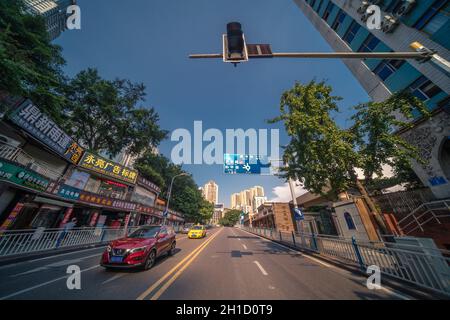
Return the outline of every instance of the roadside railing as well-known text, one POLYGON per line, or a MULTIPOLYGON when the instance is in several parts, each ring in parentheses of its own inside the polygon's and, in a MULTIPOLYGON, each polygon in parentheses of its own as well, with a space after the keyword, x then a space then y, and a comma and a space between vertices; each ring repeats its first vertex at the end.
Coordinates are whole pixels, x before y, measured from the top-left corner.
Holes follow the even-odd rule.
POLYGON ((306 250, 349 264, 359 267, 361 271, 365 272, 369 266, 373 265, 379 267, 381 273, 389 276, 445 295, 450 296, 450 256, 448 251, 389 242, 363 242, 352 239, 345 239, 331 236, 280 231, 273 229, 267 229, 244 227, 242 229, 288 245, 297 248, 306 250))
MULTIPOLYGON (((0 258, 5 257, 65 248, 106 243, 113 240, 123 237, 139 228, 139 226, 124 228, 98 228, 94 227, 84 228, 74 228, 69 230, 59 229, 46 229, 42 228, 23 230, 16 230, 0 231, 0 258)), ((173 226, 175 232, 179 232, 183 226, 173 226)))
POLYGON ((127 233, 133 232, 138 227, 119 228, 75 228, 70 230, 58 229, 45 229, 41 228, 26 230, 13 230, 0 232, 0 257, 10 256, 37 252, 79 246, 105 243, 123 237, 127 233))

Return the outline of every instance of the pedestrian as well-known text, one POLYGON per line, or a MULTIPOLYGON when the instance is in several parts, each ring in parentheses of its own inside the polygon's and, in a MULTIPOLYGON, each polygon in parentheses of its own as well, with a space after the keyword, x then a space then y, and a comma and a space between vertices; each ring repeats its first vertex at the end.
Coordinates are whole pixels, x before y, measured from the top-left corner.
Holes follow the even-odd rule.
POLYGON ((60 247, 63 241, 66 237, 70 230, 74 228, 76 226, 77 222, 77 218, 75 217, 74 216, 71 220, 64 225, 62 233, 60 235, 57 240, 56 247, 60 247))

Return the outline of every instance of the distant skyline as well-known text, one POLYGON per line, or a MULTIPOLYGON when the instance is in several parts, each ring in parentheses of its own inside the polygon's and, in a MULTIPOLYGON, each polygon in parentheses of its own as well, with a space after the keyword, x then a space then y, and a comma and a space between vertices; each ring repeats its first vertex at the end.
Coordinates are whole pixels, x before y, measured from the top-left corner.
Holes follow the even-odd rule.
MULTIPOLYGON (((147 88, 147 101, 142 105, 155 107, 160 117, 160 126, 171 132, 179 127, 193 131, 194 120, 202 120, 205 128, 217 128, 224 133, 226 129, 279 129, 281 146, 289 141, 282 123, 268 124, 266 120, 279 115, 279 101, 282 93, 293 86, 296 81, 325 80, 336 89, 334 94, 342 96, 341 106, 352 106, 369 99, 366 93, 340 60, 308 60, 278 59, 251 61, 235 68, 229 64, 225 64, 220 60, 188 60, 189 53, 221 52, 221 34, 225 32, 226 22, 241 21, 248 43, 271 43, 273 51, 332 51, 292 0, 275 1, 271 0, 223 1, 197 0, 186 1, 176 0, 136 0, 125 3, 102 0, 78 0, 82 15, 82 30, 68 30, 54 41, 63 47, 63 54, 67 62, 66 71, 69 76, 89 67, 96 67, 102 76, 109 79, 120 77, 143 83, 147 88)), ((237 190, 244 190, 256 185, 263 185, 268 200, 281 199, 289 193, 284 180, 271 176, 239 175, 224 175, 222 165, 204 165, 183 165, 185 170, 191 173, 199 187, 212 179, 220 186, 218 202, 230 207, 230 195, 237 190)), ((171 150, 177 144, 168 138, 159 147, 160 152, 170 158, 171 150)), ((343 107, 341 112, 334 116, 343 127, 351 114, 343 107)))

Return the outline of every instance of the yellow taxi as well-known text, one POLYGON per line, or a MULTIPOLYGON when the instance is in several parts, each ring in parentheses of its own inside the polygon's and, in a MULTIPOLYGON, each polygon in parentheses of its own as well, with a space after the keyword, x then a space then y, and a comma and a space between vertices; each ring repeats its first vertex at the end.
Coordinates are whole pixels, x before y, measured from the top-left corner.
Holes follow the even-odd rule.
POLYGON ((198 238, 202 238, 206 236, 206 230, 205 226, 201 225, 195 225, 189 230, 188 234, 188 238, 193 239, 198 238))

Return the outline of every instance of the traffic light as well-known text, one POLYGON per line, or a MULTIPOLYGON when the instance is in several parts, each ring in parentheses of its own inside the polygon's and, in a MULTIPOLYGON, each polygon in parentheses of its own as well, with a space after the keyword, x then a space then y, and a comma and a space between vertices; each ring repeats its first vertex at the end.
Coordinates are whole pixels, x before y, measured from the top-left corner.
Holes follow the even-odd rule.
POLYGON ((231 62, 235 64, 241 62, 248 61, 248 56, 247 49, 243 32, 241 24, 238 22, 231 22, 227 24, 227 34, 223 36, 223 57, 225 62, 231 62))

